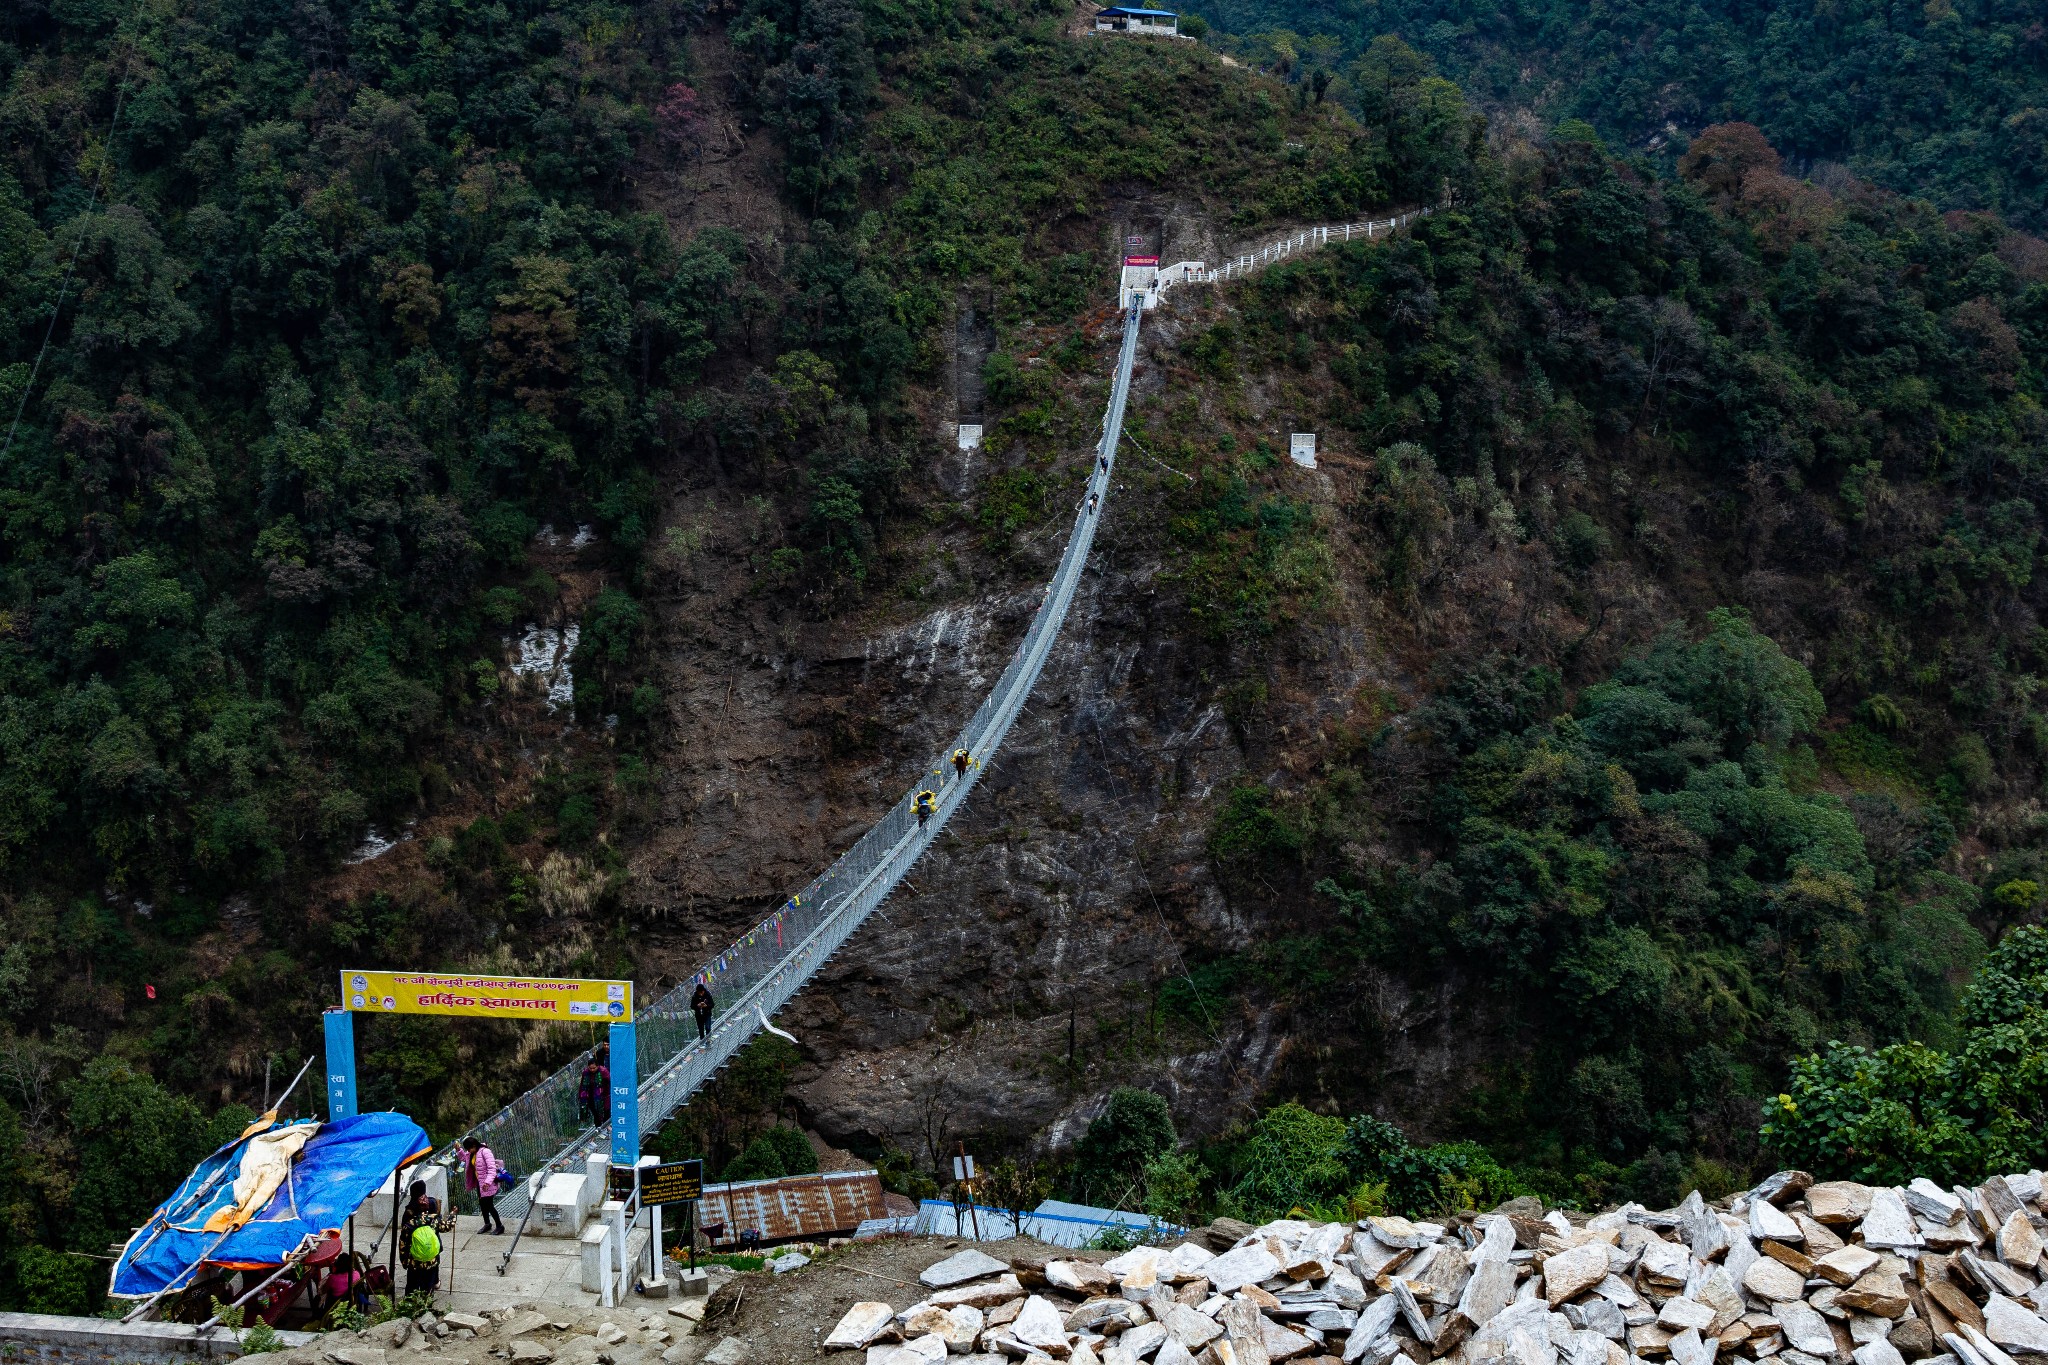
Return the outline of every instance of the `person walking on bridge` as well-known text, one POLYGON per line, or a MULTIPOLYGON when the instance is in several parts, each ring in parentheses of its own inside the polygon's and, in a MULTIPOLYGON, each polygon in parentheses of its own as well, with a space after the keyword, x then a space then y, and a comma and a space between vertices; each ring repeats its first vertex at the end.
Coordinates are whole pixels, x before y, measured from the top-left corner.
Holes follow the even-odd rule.
POLYGON ((691 1008, 699 1033, 700 1041, 708 1041, 710 1024, 715 1008, 715 1001, 706 984, 700 980, 691 997, 691 1008))
POLYGON ((491 1149, 483 1145, 480 1139, 473 1136, 463 1139, 462 1146, 465 1156, 465 1185, 475 1191, 484 1225, 480 1230, 483 1234, 504 1235, 505 1228, 496 1208, 496 1200, 502 1192, 503 1169, 491 1149))
POLYGON ((606 1121, 609 1104, 610 1078, 609 1068, 594 1053, 586 1062, 580 1075, 576 1094, 579 1119, 583 1119, 593 1126, 600 1126, 606 1121))
POLYGON ((936 805, 936 794, 928 789, 919 792, 914 801, 913 805, 920 831, 924 828, 936 805))
POLYGON ((956 780, 963 780, 972 760, 966 748, 958 748, 953 753, 951 761, 956 773, 956 780))

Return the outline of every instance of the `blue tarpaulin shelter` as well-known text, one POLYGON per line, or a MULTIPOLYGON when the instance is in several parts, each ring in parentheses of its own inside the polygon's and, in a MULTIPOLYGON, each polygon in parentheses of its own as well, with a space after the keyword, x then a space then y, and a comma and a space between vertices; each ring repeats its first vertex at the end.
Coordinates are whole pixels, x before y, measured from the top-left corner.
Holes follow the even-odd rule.
POLYGON ((425 1131, 406 1115, 379 1111, 328 1122, 259 1123, 205 1159, 129 1241, 114 1267, 111 1294, 137 1298, 186 1284, 202 1262, 230 1270, 276 1267, 311 1238, 339 1228, 400 1166, 432 1150, 425 1131))

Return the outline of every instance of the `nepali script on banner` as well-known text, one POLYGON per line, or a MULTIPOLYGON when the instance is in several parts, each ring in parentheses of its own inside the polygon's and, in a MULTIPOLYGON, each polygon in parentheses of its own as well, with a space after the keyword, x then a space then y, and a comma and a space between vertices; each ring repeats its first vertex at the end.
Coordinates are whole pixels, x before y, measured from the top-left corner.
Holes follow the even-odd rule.
POLYGON ((449 973, 417 973, 344 970, 341 974, 343 1005, 351 1011, 517 1019, 581 1020, 597 1023, 628 1023, 633 1021, 633 990, 631 981, 525 978, 449 973))

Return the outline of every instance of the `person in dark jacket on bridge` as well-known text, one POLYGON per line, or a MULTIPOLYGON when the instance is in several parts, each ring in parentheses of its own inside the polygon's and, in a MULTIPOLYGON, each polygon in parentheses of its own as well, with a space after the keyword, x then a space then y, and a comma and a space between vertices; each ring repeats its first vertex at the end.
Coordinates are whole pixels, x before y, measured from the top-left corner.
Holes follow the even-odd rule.
POLYGON ((708 1040, 710 1023, 715 1007, 715 1001, 706 984, 700 981, 697 985, 691 997, 691 1009, 699 1031, 700 1041, 708 1040))
POLYGON ((607 1121, 609 1108, 610 1076, 609 1070, 594 1053, 580 1073, 576 1095, 579 1119, 586 1120, 591 1126, 600 1126, 607 1121))

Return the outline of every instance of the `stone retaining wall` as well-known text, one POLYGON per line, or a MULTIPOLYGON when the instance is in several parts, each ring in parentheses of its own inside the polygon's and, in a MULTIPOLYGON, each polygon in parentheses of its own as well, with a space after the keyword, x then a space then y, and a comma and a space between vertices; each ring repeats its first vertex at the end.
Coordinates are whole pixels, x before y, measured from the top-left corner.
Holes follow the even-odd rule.
MULTIPOLYGON (((202 1331, 194 1325, 154 1322, 126 1324, 114 1320, 40 1314, 0 1313, 0 1361, 12 1365, 42 1362, 55 1365, 183 1365, 194 1360, 213 1357, 232 1358, 242 1354, 237 1335, 221 1327, 202 1331)), ((278 1338, 289 1347, 312 1342, 318 1334, 280 1331, 278 1338)))

